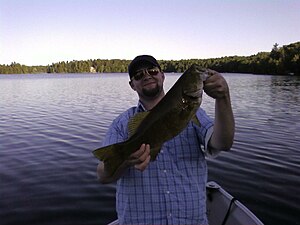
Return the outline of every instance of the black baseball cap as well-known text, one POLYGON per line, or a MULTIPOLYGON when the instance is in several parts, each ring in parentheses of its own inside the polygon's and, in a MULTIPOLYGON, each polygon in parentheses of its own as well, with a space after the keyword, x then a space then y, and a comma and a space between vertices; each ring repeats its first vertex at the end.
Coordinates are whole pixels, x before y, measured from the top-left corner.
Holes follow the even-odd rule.
POLYGON ((149 55, 140 55, 136 57, 131 61, 131 62, 128 67, 129 76, 132 77, 137 69, 139 69, 140 66, 149 66, 147 65, 158 67, 161 71, 161 68, 159 64, 155 58, 153 56, 149 55))

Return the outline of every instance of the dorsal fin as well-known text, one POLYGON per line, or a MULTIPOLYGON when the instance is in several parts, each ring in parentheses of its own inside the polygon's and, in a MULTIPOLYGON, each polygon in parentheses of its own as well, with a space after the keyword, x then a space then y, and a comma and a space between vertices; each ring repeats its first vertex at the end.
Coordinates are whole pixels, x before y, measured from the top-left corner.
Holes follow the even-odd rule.
POLYGON ((130 137, 134 134, 141 123, 144 119, 149 113, 149 111, 145 111, 147 112, 142 112, 138 113, 134 116, 131 118, 130 119, 128 123, 128 129, 129 137, 130 137))

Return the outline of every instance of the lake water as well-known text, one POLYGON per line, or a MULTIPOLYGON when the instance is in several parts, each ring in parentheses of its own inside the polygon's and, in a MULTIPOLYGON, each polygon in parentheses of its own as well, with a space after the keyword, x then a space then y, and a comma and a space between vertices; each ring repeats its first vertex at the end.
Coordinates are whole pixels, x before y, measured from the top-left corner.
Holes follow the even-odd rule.
MULTIPOLYGON (((137 97, 128 84, 128 76, 124 74, 42 74, 38 75, 0 75, 0 225, 72 225, 105 224, 115 219, 114 185, 101 185, 96 178, 97 159, 93 157, 91 151, 99 147, 106 131, 112 120, 123 111, 137 103, 137 97)), ((209 179, 217 182, 254 212, 265 224, 300 224, 300 78, 294 77, 252 75, 248 74, 223 74, 230 86, 232 102, 236 123, 236 132, 235 141, 232 151, 221 154, 217 159, 208 159, 209 171, 209 179)), ((201 106, 213 117, 214 111, 213 100, 205 96, 201 106)), ((177 79, 179 74, 166 74, 166 91, 177 79)))

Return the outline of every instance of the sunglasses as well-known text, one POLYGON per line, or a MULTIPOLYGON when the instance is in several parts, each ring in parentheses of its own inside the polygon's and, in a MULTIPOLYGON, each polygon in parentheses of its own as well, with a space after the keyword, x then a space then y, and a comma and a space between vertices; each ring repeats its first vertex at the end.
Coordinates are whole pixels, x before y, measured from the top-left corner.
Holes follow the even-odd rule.
POLYGON ((146 73, 152 76, 155 76, 161 71, 157 68, 152 68, 148 69, 145 69, 137 71, 133 77, 136 81, 138 81, 142 79, 146 73))

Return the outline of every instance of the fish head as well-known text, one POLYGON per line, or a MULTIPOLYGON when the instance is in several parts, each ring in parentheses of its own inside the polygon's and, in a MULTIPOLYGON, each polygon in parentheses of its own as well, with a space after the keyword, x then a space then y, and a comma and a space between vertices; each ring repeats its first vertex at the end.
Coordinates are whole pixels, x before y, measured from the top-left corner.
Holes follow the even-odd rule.
POLYGON ((195 104, 199 107, 202 101, 203 87, 203 83, 208 76, 208 72, 207 69, 205 69, 199 66, 199 65, 194 64, 182 75, 185 76, 184 79, 182 87, 182 95, 183 101, 187 102, 189 104, 195 104))

